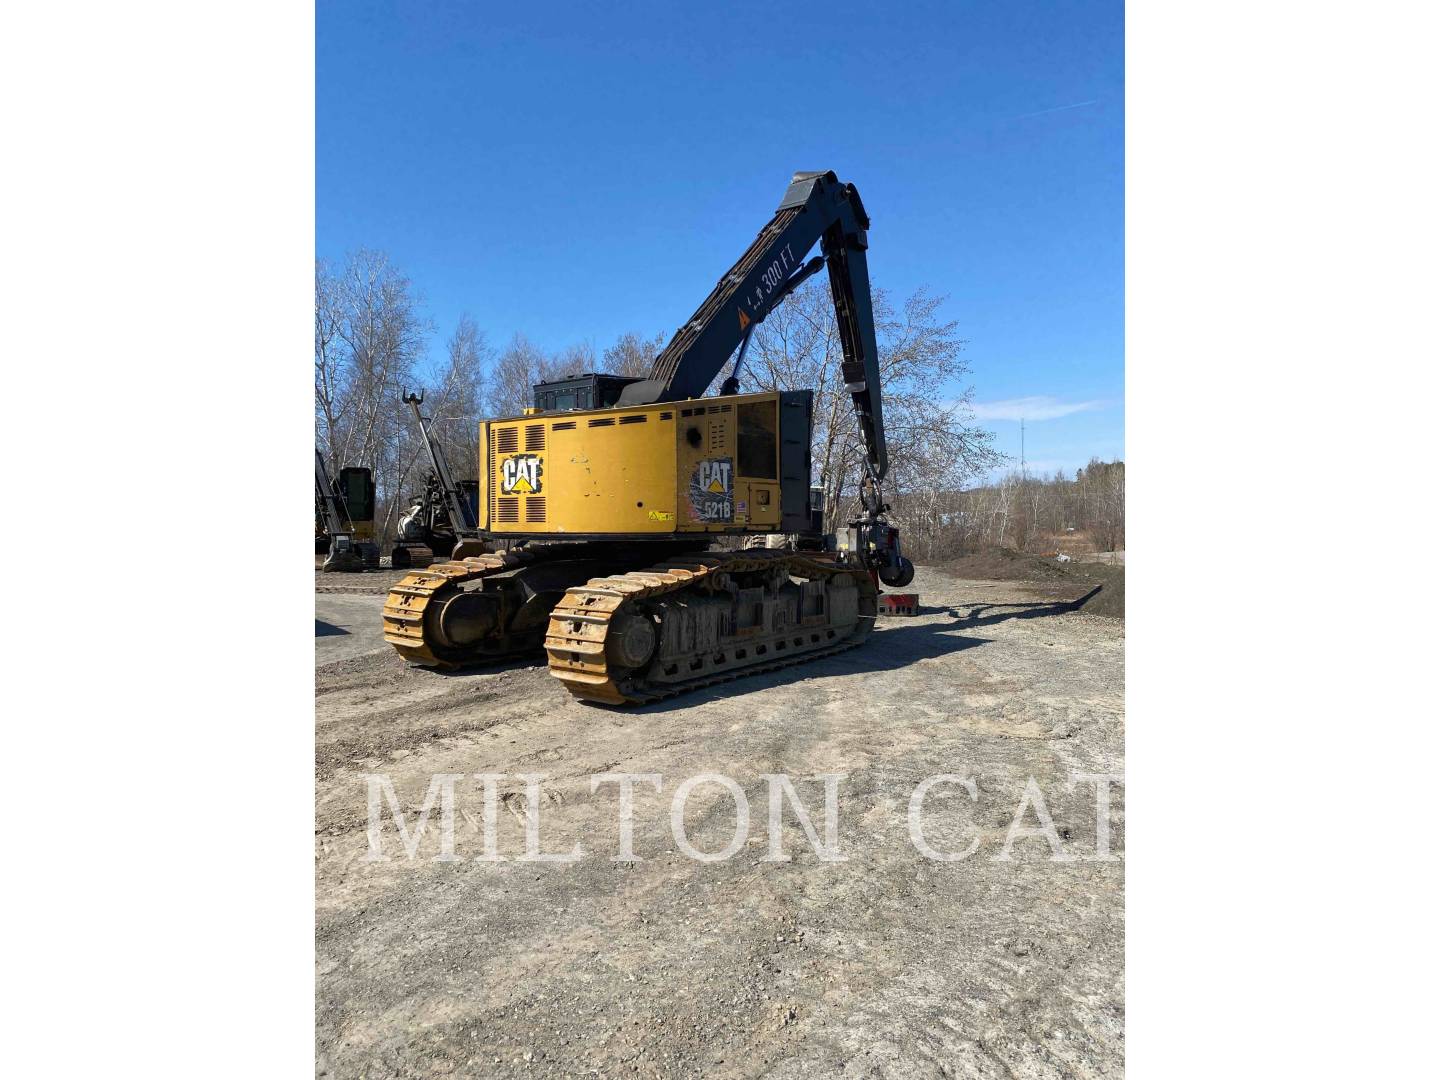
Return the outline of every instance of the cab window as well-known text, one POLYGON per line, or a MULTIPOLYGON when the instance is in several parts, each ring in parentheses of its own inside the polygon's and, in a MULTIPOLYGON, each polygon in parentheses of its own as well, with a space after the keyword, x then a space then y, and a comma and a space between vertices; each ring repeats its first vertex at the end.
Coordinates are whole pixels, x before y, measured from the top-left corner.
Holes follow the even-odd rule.
POLYGON ((774 402, 757 402, 738 405, 738 434, 737 441, 738 475, 760 479, 777 479, 777 420, 774 402))

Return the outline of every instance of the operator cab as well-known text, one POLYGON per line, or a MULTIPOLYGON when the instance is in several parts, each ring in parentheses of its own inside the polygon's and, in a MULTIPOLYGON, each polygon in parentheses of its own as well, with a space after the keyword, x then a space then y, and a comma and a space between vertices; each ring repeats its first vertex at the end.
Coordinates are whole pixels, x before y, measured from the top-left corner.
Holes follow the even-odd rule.
POLYGON ((624 388, 641 379, 602 373, 592 372, 567 376, 562 379, 539 383, 534 386, 534 407, 541 412, 551 412, 607 408, 615 406, 624 388))
POLYGON ((370 522, 374 519, 375 487, 370 469, 362 467, 345 467, 340 470, 336 484, 336 492, 341 498, 347 516, 352 523, 370 522))

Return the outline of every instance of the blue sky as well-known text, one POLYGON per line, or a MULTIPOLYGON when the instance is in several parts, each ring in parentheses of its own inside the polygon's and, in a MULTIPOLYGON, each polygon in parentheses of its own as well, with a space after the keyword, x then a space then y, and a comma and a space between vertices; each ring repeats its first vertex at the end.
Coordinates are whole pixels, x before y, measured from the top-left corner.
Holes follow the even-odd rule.
POLYGON ((587 340, 601 350, 626 330, 669 333, 688 316, 768 219, 795 169, 830 169, 857 185, 871 215, 871 278, 900 298, 922 285, 949 298, 940 310, 965 336, 980 421, 998 433, 999 448, 1019 457, 1018 417, 1026 416, 1026 458, 1036 469, 1075 468, 1092 457, 1123 457, 1123 8, 1121 2, 605 4, 321 1, 317 5, 317 254, 331 259, 362 245, 384 250, 413 278, 437 327, 436 352, 462 312, 469 312, 497 346, 520 330, 547 349, 587 340))

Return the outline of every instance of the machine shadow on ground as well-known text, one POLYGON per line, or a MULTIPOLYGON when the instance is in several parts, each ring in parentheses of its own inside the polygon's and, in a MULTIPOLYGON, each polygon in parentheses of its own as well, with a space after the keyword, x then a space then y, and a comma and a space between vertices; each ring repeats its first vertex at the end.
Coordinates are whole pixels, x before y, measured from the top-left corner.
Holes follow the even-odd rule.
POLYGON ((615 706, 591 702, 585 704, 602 710, 626 714, 649 715, 681 710, 706 702, 773 687, 783 687, 807 680, 890 670, 921 660, 936 658, 990 643, 990 639, 955 634, 953 624, 927 623, 910 625, 879 631, 859 646, 844 652, 768 672, 745 675, 712 686, 686 692, 675 697, 641 706, 615 706))
POLYGON ((1008 602, 965 604, 923 609, 923 613, 949 612, 957 624, 969 628, 990 625, 1012 619, 1027 619, 1045 617, 1079 611, 1101 591, 1102 586, 1097 585, 1084 595, 1072 601, 1058 601, 1019 603, 1008 602))
POLYGON ((430 674, 447 678, 462 678, 479 674, 494 675, 546 666, 547 662, 543 651, 537 649, 533 654, 516 656, 484 664, 449 668, 424 668, 417 665, 411 665, 414 670, 420 670, 430 674))
MULTIPOLYGON (((884 618, 864 644, 844 652, 772 671, 747 675, 642 706, 613 706, 587 701, 585 706, 618 713, 661 714, 734 695, 738 688, 745 692, 862 672, 883 672, 988 644, 994 639, 961 633, 1015 619, 1044 618, 1078 611, 1101 590, 1099 585, 1081 597, 1072 601, 996 602, 921 607, 921 615, 950 615, 950 621, 915 622, 902 618, 884 618)), ((480 675, 490 676, 545 666, 543 654, 538 653, 487 664, 447 669, 414 668, 428 676, 465 679, 480 675)), ((351 631, 316 618, 316 638, 351 634, 351 631)))
POLYGON ((802 681, 865 672, 882 672, 927 659, 933 659, 991 643, 993 639, 956 633, 1013 619, 1041 618, 1075 612, 1099 591, 1099 586, 1074 601, 1022 603, 991 603, 930 608, 925 613, 949 612, 955 621, 916 623, 888 619, 863 645, 838 654, 765 673, 750 675, 642 706, 614 706, 586 701, 587 706, 613 712, 645 715, 665 713, 734 695, 738 687, 747 692, 773 687, 782 687, 802 681))

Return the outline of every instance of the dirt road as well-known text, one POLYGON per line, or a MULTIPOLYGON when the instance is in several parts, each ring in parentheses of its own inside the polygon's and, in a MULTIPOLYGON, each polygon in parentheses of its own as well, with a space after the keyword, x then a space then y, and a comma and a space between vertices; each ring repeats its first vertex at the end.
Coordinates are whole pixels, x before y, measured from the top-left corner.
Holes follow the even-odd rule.
MULTIPOLYGON (((1074 776, 1123 773, 1123 622, 1066 610, 1076 586, 960 581, 921 567, 915 584, 926 610, 919 618, 884 620, 866 645, 849 653, 627 712, 578 704, 537 664, 449 676, 404 666, 377 636, 382 580, 351 585, 376 591, 317 594, 317 1069, 322 1076, 917 1076, 1044 1077, 1118 1075, 1123 1063, 1123 861, 1098 861, 1096 784, 1074 776), (453 862, 441 862, 438 807, 411 860, 385 807, 377 861, 368 861, 366 773, 388 776, 413 829, 433 774, 457 774, 453 862), (836 789, 838 862, 822 859, 787 801, 779 835, 787 861, 769 861, 767 774, 788 776, 825 845, 823 774, 845 774, 836 789), (621 862, 618 786, 591 777, 614 772, 660 774, 662 789, 635 784, 632 862, 621 862), (1005 842, 1031 781, 1052 819, 1063 862, 1040 834, 1005 842), (526 781, 519 774, 540 776, 540 852, 580 854, 574 862, 525 861, 526 781), (941 773, 974 779, 974 794, 956 782, 935 784, 922 803, 920 845, 968 857, 942 862, 921 855, 907 811, 918 784, 941 773), (733 778, 749 811, 749 830, 737 829, 737 799, 719 780, 692 786, 677 834, 670 815, 681 782, 704 773, 733 778), (476 773, 496 773, 498 861, 484 861, 485 803, 476 773), (709 854, 739 848, 720 862, 687 857, 683 844, 709 854)), ((1123 786, 1104 786, 1111 795, 1109 849, 1123 856, 1123 786)), ((1032 794, 1021 827, 1042 831, 1032 794)))

